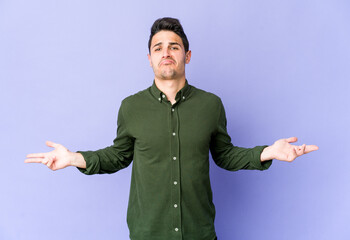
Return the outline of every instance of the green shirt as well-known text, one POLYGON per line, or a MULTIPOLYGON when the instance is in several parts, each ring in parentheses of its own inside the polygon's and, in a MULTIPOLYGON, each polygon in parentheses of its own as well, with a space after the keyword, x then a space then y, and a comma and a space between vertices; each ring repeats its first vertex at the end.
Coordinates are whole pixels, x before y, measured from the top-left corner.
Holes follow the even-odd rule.
POLYGON ((133 161, 131 183, 127 219, 131 240, 213 240, 216 236, 214 227, 215 209, 212 200, 212 193, 209 176, 209 150, 213 159, 218 166, 231 171, 242 169, 255 169, 262 170, 267 169, 273 161, 261 162, 260 155, 265 146, 259 146, 252 148, 242 148, 233 146, 226 129, 226 120, 224 108, 220 98, 213 94, 196 88, 188 84, 186 79, 186 84, 176 95, 176 103, 172 105, 165 95, 156 87, 155 83, 150 87, 124 99, 119 109, 117 135, 112 146, 100 150, 81 152, 86 162, 86 169, 79 169, 82 173, 91 174, 113 173, 128 166, 133 161))

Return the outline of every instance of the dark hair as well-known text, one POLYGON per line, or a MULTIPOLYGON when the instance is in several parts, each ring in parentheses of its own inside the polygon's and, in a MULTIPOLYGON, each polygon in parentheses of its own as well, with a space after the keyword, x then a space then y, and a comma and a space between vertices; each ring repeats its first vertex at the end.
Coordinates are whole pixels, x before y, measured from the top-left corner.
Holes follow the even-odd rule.
POLYGON ((171 31, 178 35, 180 37, 181 37, 186 53, 189 49, 189 43, 185 33, 181 25, 179 20, 175 18, 165 17, 164 18, 160 18, 155 21, 152 26, 148 44, 149 52, 151 47, 151 42, 154 35, 160 31, 164 30, 167 31, 171 31))

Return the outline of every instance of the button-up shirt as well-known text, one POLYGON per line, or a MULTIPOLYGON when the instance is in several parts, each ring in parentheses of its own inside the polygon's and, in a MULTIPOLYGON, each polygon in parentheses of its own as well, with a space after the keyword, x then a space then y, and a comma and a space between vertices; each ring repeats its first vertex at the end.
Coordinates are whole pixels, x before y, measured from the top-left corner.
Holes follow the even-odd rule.
POLYGON ((212 193, 209 176, 209 150, 215 163, 222 168, 232 171, 243 169, 254 169, 263 170, 268 168, 272 161, 260 162, 260 155, 265 146, 259 146, 252 148, 244 148, 233 146, 230 137, 227 132, 225 111, 220 98, 213 94, 196 88, 188 84, 187 79, 185 85, 175 96, 176 103, 171 104, 164 93, 159 90, 154 81, 151 87, 128 97, 123 100, 118 113, 117 134, 113 145, 100 150, 80 152, 86 161, 86 169, 78 169, 86 174, 92 174, 113 173, 128 166, 133 160, 131 183, 127 219, 131 240, 213 240, 216 236, 214 225, 215 210, 212 200, 212 193))

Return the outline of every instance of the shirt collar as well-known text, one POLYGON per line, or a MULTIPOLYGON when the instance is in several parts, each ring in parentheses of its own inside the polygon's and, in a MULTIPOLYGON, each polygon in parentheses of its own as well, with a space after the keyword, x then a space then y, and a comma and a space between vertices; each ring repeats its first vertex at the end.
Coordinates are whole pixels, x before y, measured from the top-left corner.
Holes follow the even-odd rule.
MULTIPOLYGON (((175 98, 176 102, 183 101, 184 101, 188 98, 190 91, 191 86, 188 83, 187 79, 186 79, 184 87, 178 91, 175 98)), ((153 83, 151 87, 151 91, 158 101, 161 102, 166 98, 165 94, 161 91, 159 90, 155 83, 155 81, 153 81, 153 83)))

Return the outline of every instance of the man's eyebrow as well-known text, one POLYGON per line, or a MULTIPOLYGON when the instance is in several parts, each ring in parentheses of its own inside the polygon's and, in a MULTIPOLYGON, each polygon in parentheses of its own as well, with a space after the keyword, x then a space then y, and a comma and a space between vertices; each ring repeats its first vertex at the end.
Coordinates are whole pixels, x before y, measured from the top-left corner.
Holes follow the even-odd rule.
POLYGON ((181 45, 177 42, 170 42, 169 45, 177 45, 181 47, 181 45))
POLYGON ((161 43, 163 42, 160 42, 156 44, 152 47, 153 50, 153 48, 158 46, 163 44, 161 43))
MULTIPOLYGON (((177 45, 181 47, 181 45, 177 42, 169 42, 169 45, 173 46, 171 45, 177 45)), ((164 43, 160 42, 156 44, 152 47, 152 49, 163 44, 164 43)))

